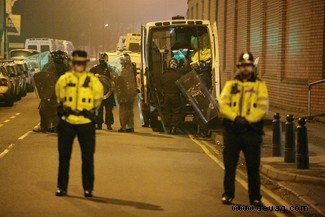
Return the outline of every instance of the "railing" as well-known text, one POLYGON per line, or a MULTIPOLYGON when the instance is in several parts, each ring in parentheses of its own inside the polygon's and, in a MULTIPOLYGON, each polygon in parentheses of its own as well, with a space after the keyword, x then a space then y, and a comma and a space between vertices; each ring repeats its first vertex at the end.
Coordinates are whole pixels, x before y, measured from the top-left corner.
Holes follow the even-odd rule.
POLYGON ((308 86, 308 115, 310 118, 311 114, 311 98, 312 94, 311 96, 312 92, 311 94, 312 90, 312 87, 321 83, 324 83, 325 81, 325 79, 317 81, 316 81, 312 83, 309 83, 308 86))

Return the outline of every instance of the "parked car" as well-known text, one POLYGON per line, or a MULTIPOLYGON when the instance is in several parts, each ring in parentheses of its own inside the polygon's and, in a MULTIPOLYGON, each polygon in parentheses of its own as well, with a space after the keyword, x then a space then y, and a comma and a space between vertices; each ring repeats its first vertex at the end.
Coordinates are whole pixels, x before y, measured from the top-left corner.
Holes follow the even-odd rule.
POLYGON ((17 65, 19 71, 22 71, 23 75, 25 78, 26 92, 33 92, 34 90, 32 79, 32 73, 29 69, 26 61, 22 60, 15 60, 15 64, 17 65))
POLYGON ((27 49, 14 49, 9 52, 10 59, 20 60, 24 60, 27 57, 32 56, 38 54, 39 54, 39 52, 35 50, 27 49))
POLYGON ((24 85, 25 79, 18 71, 18 68, 16 64, 11 60, 2 60, 0 63, 4 66, 7 71, 8 75, 9 76, 13 78, 15 82, 15 96, 16 100, 20 100, 23 95, 25 90, 24 91, 25 83, 24 85))
POLYGON ((8 106, 13 106, 15 100, 16 94, 16 92, 15 79, 9 75, 5 67, 0 65, 0 100, 4 102, 8 106))
POLYGON ((27 94, 27 81, 26 83, 27 77, 26 72, 23 71, 22 68, 19 67, 17 63, 14 62, 14 67, 21 81, 21 93, 22 95, 20 96, 26 96, 27 94))

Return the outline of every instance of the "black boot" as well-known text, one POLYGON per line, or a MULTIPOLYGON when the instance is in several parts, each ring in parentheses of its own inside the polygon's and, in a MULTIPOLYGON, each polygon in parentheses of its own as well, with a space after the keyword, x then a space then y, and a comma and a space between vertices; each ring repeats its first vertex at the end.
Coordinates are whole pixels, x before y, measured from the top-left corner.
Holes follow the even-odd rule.
POLYGON ((84 192, 84 196, 87 198, 89 198, 93 197, 93 191, 89 190, 85 190, 84 192))
POLYGON ((233 199, 234 198, 228 195, 223 195, 222 198, 222 203, 226 205, 232 204, 233 199))
POLYGON ((128 128, 130 129, 126 129, 126 132, 130 133, 134 133, 134 131, 135 133, 134 128, 128 128))
POLYGON ((251 205, 255 206, 256 207, 263 207, 264 205, 260 199, 255 199, 257 200, 253 200, 251 201, 251 205))
POLYGON ((61 190, 63 189, 58 188, 56 192, 56 196, 61 197, 67 196, 67 191, 65 190, 61 190))
POLYGON ((174 127, 172 126, 169 131, 169 134, 176 134, 176 127, 174 127))
POLYGON ((126 130, 122 128, 118 130, 118 132, 125 133, 126 133, 126 130))
POLYGON ((102 125, 100 124, 101 125, 97 125, 96 129, 98 130, 102 130, 102 125))

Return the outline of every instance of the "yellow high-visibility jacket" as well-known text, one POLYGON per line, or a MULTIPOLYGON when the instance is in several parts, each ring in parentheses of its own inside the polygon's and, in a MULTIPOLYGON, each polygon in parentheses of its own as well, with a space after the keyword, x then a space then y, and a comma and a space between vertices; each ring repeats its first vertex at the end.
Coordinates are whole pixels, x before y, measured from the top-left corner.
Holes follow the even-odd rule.
MULTIPOLYGON (((90 111, 99 107, 101 103, 104 93, 103 86, 100 81, 96 76, 91 73, 85 72, 80 73, 74 72, 67 72, 58 79, 55 89, 58 102, 63 104, 63 106, 71 109, 76 112, 80 112, 85 109, 90 111)), ((72 124, 86 124, 91 122, 91 120, 83 116, 71 115, 67 116, 69 117, 62 117, 62 119, 72 124)))
POLYGON ((265 82, 254 76, 252 78, 245 82, 241 80, 240 76, 236 76, 235 79, 228 81, 222 91, 219 101, 220 107, 220 111, 224 118, 233 122, 237 116, 241 116, 245 118, 250 124, 256 123, 261 121, 268 111, 269 105, 269 100, 267 88, 265 82))
POLYGON ((198 51, 192 56, 191 60, 194 62, 199 61, 199 60, 207 62, 211 62, 212 55, 211 50, 212 49, 206 48, 204 49, 202 49, 198 51))

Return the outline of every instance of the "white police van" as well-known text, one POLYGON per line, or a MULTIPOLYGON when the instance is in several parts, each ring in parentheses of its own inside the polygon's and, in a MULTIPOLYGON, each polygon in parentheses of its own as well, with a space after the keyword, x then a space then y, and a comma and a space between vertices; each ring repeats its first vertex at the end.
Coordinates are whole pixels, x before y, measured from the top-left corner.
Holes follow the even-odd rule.
POLYGON ((73 43, 69 41, 63 40, 54 39, 46 38, 29 38, 31 39, 26 39, 25 45, 25 49, 28 49, 35 50, 41 53, 48 51, 50 52, 60 50, 65 52, 69 54, 67 55, 71 55, 74 49, 73 43))
POLYGON ((141 53, 141 105, 140 105, 143 118, 143 122, 145 126, 150 126, 155 130, 159 116, 159 110, 157 113, 157 105, 162 98, 159 84, 160 76, 166 68, 168 60, 172 58, 182 59, 189 63, 203 61, 209 64, 211 71, 212 95, 216 98, 220 95, 221 87, 220 81, 219 62, 218 33, 216 23, 211 25, 209 20, 187 20, 181 16, 177 16, 169 20, 150 22, 145 25, 147 26, 142 26, 141 53))

